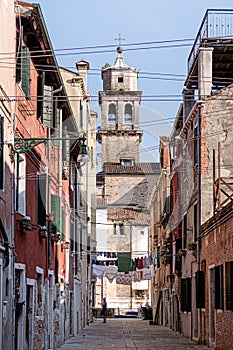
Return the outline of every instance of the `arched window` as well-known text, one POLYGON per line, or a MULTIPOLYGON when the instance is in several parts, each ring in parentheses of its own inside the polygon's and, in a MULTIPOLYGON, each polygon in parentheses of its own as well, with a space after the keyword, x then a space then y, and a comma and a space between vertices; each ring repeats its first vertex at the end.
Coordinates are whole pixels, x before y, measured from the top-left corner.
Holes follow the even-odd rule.
POLYGON ((111 124, 116 124, 116 105, 114 103, 110 103, 112 104, 109 104, 108 109, 108 123, 111 124))
POLYGON ((124 115, 124 123, 127 124, 132 124, 133 120, 132 119, 132 105, 129 103, 128 102, 125 106, 124 115))

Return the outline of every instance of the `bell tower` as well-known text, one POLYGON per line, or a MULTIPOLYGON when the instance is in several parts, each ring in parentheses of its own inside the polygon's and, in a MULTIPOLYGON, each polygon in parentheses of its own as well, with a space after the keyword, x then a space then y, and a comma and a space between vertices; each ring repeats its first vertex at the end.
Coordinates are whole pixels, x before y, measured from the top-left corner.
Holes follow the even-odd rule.
POLYGON ((117 51, 118 54, 114 65, 110 66, 106 66, 102 68, 103 91, 99 91, 99 104, 101 107, 101 111, 102 119, 101 128, 98 132, 98 140, 102 145, 102 164, 107 163, 120 163, 123 165, 132 165, 139 162, 139 146, 143 132, 139 127, 139 110, 142 92, 137 90, 138 71, 137 70, 126 65, 122 53, 122 48, 118 46, 117 51))

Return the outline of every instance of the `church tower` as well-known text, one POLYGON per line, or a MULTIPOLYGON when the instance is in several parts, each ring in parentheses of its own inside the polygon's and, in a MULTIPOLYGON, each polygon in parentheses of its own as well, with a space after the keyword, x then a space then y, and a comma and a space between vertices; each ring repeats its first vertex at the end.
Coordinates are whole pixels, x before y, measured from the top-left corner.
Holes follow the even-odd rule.
POLYGON ((137 70, 126 65, 122 53, 122 47, 117 48, 118 55, 114 64, 114 65, 105 67, 102 69, 103 91, 99 91, 99 105, 101 106, 102 122, 101 128, 98 132, 98 140, 102 145, 102 164, 107 163, 119 163, 122 165, 133 165, 139 162, 139 146, 143 132, 139 129, 139 110, 142 92, 137 90, 138 71, 137 70))

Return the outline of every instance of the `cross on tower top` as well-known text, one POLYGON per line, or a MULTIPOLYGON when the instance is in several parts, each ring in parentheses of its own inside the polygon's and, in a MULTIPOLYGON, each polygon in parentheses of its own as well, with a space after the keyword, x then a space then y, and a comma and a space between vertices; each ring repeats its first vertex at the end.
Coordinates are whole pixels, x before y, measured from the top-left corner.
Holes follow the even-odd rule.
POLYGON ((122 38, 121 33, 119 33, 118 36, 119 37, 114 39, 114 40, 118 40, 119 42, 119 46, 121 46, 121 41, 125 40, 125 38, 122 38))

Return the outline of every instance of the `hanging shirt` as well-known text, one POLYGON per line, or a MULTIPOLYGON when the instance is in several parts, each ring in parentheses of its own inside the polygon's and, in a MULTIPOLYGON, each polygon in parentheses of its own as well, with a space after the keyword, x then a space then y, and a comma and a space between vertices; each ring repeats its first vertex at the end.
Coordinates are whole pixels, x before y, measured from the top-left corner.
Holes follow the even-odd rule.
POLYGON ((115 278, 118 271, 118 267, 116 266, 108 265, 110 266, 106 266, 105 271, 105 277, 108 278, 109 282, 112 283, 114 279, 115 278))
POLYGON ((102 278, 104 276, 105 272, 105 266, 99 265, 97 265, 93 264, 92 267, 92 274, 97 277, 100 278, 102 278))

